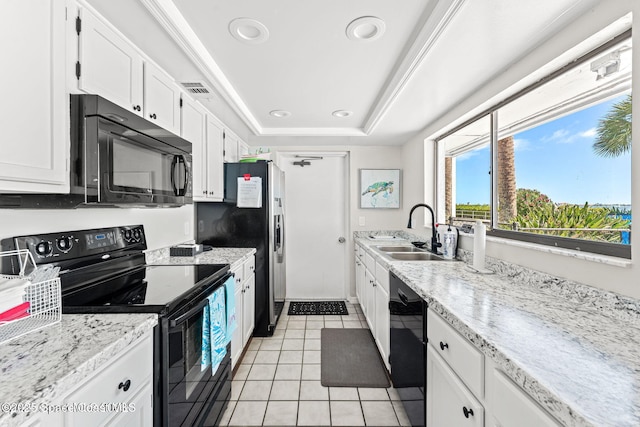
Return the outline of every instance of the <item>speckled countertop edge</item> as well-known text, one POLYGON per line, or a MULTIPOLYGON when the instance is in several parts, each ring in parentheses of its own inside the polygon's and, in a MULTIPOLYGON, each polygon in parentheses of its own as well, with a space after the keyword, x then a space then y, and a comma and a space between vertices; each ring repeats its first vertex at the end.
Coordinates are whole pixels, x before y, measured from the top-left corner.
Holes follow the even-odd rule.
MULTIPOLYGON (((580 292, 582 304, 576 304, 573 294, 575 283, 559 280, 551 281, 556 290, 548 283, 539 289, 529 270, 510 267, 519 273, 516 278, 501 274, 479 275, 470 271, 464 263, 438 262, 393 262, 370 247, 382 241, 369 239, 370 232, 354 234, 357 241, 378 261, 395 273, 425 299, 435 311, 500 367, 514 382, 527 391, 537 402, 565 424, 573 426, 606 425, 640 425, 640 358, 637 351, 640 347, 640 332, 635 321, 636 313, 617 313, 615 308, 591 301, 602 297, 602 291, 580 292), (513 337, 519 323, 521 335, 527 333, 536 337, 529 343, 513 337), (515 285, 516 281, 532 282, 527 286, 515 285)), ((385 240, 383 245, 408 243, 385 240)), ((394 232, 383 231, 378 234, 389 235, 394 232)), ((397 231, 399 237, 412 238, 397 231)))
MULTIPOLYGON (((60 322, 0 345, 0 371, 3 379, 0 383, 0 403, 43 404, 49 404, 64 395, 77 384, 147 332, 151 331, 157 323, 157 314, 64 314, 60 322)), ((29 412, 10 412, 0 411, 0 425, 9 427, 18 426, 30 420, 35 413, 29 412)))
POLYGON ((247 259, 256 253, 256 248, 232 248, 213 248, 212 250, 204 252, 192 257, 171 257, 169 254, 169 248, 165 248, 153 251, 146 252, 146 263, 152 265, 182 265, 205 264, 230 264, 230 269, 232 270, 238 267, 247 259))

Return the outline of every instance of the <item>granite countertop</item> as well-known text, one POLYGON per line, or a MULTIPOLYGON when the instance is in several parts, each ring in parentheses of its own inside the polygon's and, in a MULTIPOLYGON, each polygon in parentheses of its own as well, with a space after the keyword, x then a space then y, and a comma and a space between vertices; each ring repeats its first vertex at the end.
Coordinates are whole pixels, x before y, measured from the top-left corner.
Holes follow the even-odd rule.
POLYGON ((629 304, 622 310, 606 306, 607 297, 600 297, 598 290, 585 291, 585 285, 574 286, 561 280, 554 282, 548 279, 536 285, 530 276, 536 272, 514 269, 507 274, 477 274, 463 262, 392 262, 370 247, 376 245, 398 244, 403 242, 376 241, 356 236, 356 241, 366 248, 367 252, 396 274, 428 302, 429 306, 498 365, 508 376, 562 423, 571 426, 640 426, 640 330, 637 312, 630 313, 629 304), (574 300, 565 296, 573 292, 580 294, 574 300))
MULTIPOLYGON (((157 323, 157 314, 64 314, 60 322, 0 345, 0 370, 2 377, 0 384, 0 404, 19 404, 36 406, 42 404, 51 404, 102 365, 147 332, 151 331, 157 323)), ((31 419, 34 413, 23 411, 12 411, 4 406, 0 412, 0 426, 18 426, 31 419)))
POLYGON ((165 248, 154 251, 150 251, 146 253, 146 260, 147 264, 156 265, 161 265, 174 264, 181 265, 204 264, 229 264, 232 270, 243 263, 245 260, 256 253, 256 248, 213 248, 212 250, 204 252, 192 257, 173 257, 169 256, 169 249, 165 248))

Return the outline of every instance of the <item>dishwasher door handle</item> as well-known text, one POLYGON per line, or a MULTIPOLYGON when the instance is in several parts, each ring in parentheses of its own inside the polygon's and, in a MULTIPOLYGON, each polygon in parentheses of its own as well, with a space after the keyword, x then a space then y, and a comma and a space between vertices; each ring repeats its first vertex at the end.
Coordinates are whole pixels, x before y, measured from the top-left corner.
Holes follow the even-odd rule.
POLYGON ((408 306, 409 301, 407 296, 399 289, 397 290, 400 301, 403 303, 404 306, 408 306))

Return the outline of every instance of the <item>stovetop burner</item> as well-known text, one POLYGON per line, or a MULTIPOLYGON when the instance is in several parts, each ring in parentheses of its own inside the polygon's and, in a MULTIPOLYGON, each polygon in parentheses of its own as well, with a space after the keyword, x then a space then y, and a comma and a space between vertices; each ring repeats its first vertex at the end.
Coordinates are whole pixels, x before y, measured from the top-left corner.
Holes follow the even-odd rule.
POLYGON ((160 265, 144 266, 139 269, 64 293, 62 299, 63 313, 77 313, 114 311, 121 312, 159 312, 168 310, 186 300, 207 291, 207 285, 215 281, 226 274, 230 267, 226 264, 206 265, 160 265))
MULTIPOLYGON (((229 272, 229 264, 177 265, 146 265, 144 253, 146 242, 143 226, 137 225, 16 237, 1 241, 3 249, 28 249, 38 264, 50 264, 60 267, 63 313, 122 312, 147 312, 168 313, 190 299, 205 297, 209 286, 229 272)), ((2 272, 13 275, 19 267, 13 260, 11 265, 2 265, 2 272)))

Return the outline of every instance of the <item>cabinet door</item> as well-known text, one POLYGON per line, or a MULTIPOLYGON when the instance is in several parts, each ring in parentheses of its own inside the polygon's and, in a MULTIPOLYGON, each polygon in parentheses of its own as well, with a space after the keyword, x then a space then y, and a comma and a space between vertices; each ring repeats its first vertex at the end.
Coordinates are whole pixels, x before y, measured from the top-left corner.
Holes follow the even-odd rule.
POLYGON ((232 134, 230 132, 226 132, 224 138, 224 162, 229 163, 238 162, 239 158, 238 157, 238 141, 236 137, 232 134))
POLYGON ((79 89, 87 93, 99 95, 123 107, 128 108, 142 116, 143 112, 143 59, 133 46, 111 27, 101 21, 86 9, 81 9, 80 14, 82 22, 82 28, 79 39, 79 59, 81 72, 78 82, 79 89))
POLYGON ((255 325, 255 274, 245 279, 243 302, 243 347, 247 343, 251 336, 255 325))
POLYGON ((0 51, 4 63, 0 70, 0 83, 3 101, 0 105, 0 124, 3 134, 0 145, 0 192, 11 191, 30 192, 68 192, 69 187, 67 165, 68 157, 68 126, 69 106, 65 88, 65 0, 26 0, 3 2, 0 17, 0 36, 2 40, 0 51))
POLYGON ((211 116, 207 116, 207 130, 206 147, 207 151, 206 172, 206 178, 207 198, 214 201, 222 201, 224 194, 224 182, 223 177, 224 173, 223 160, 223 128, 221 124, 211 116))
POLYGON ((193 188, 193 195, 194 199, 201 199, 206 197, 206 148, 205 144, 206 130, 206 113, 203 107, 191 99, 185 96, 181 110, 181 137, 192 143, 192 160, 193 168, 192 172, 193 188))
POLYGON ((373 334, 375 332, 375 293, 374 291, 375 279, 373 275, 369 270, 365 268, 365 281, 364 285, 365 301, 365 316, 369 327, 373 334))
POLYGON ((434 350, 430 343, 427 347, 427 380, 426 403, 427 426, 432 427, 444 426, 457 427, 480 427, 484 425, 484 408, 434 350))
POLYGON ((364 266, 359 258, 356 254, 355 261, 355 276, 356 290, 356 294, 358 301, 363 309, 364 311, 363 290, 363 284, 365 280, 364 275, 364 266))
POLYGON ((241 140, 238 140, 238 158, 240 159, 241 157, 249 154, 249 148, 248 144, 241 140))
POLYGON ((130 401, 124 408, 120 407, 119 414, 105 425, 114 427, 121 426, 153 427, 153 409, 152 405, 153 391, 152 381, 150 379, 142 388, 130 401))
POLYGON ((150 62, 145 62, 144 67, 144 115, 146 119, 151 121, 175 134, 180 134, 180 98, 181 92, 179 86, 166 74, 160 69, 150 62))
POLYGON ((242 286, 236 286, 234 295, 236 316, 236 328, 232 334, 231 349, 231 357, 232 369, 234 369, 244 348, 243 337, 244 339, 243 320, 244 315, 243 310, 243 295, 244 295, 242 286))
POLYGON ((388 370, 390 369, 389 360, 389 349, 390 341, 389 336, 390 332, 389 301, 389 294, 378 281, 375 290, 375 330, 374 334, 376 342, 382 358, 388 370))

